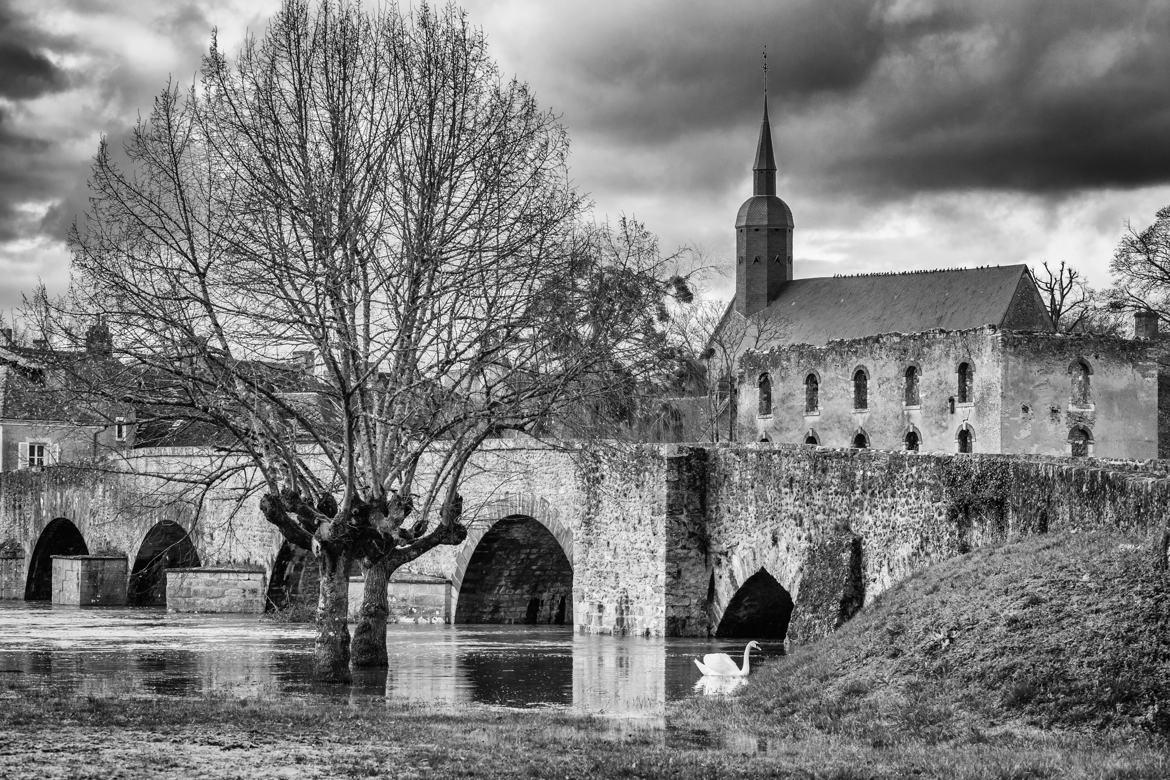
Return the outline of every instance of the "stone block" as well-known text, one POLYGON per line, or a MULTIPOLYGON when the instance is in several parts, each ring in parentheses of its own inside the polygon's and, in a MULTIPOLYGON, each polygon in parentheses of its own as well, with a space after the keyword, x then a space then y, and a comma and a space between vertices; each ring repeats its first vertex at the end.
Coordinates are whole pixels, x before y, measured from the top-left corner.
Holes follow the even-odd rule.
POLYGON ((16 600, 23 599, 25 584, 25 565, 23 552, 18 543, 12 542, 10 543, 0 544, 0 600, 16 600))
POLYGON ((265 576, 263 572, 234 569, 206 568, 171 568, 166 570, 166 598, 168 610, 176 612, 233 613, 257 614, 264 611, 265 576))
POLYGON ((81 606, 122 606, 126 604, 128 571, 127 559, 123 556, 91 555, 52 556, 52 603, 57 604, 81 606))
MULTIPOLYGON (((450 581, 441 577, 405 573, 391 578, 387 590, 390 618, 391 622, 452 622, 453 587, 450 581)), ((364 577, 351 577, 349 585, 349 618, 355 620, 361 604, 365 582, 364 577)))

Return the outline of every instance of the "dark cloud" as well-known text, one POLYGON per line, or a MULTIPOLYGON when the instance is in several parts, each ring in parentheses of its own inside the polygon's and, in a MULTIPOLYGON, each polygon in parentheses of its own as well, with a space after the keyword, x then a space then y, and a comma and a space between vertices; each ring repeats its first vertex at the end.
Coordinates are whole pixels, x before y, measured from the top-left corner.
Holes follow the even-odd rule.
MULTIPOLYGON (((894 256, 902 246, 925 262, 939 252, 940 242, 978 244, 976 237, 995 230, 1018 233, 991 204, 1032 202, 1030 215, 1064 214, 1060 202, 1111 187, 1108 204, 1170 178, 1170 0, 741 0, 723 4, 702 0, 602 0, 574 4, 519 0, 462 0, 475 24, 483 24, 506 70, 531 83, 539 99, 563 114, 574 141, 573 174, 607 214, 636 213, 663 235, 665 245, 692 242, 708 245, 714 257, 731 250, 730 221, 747 191, 760 114, 760 50, 768 45, 770 107, 784 193, 796 213, 803 247, 827 268, 853 257, 894 256), (913 245, 886 222, 890 215, 922 233, 913 245)), ((59 241, 87 200, 86 174, 100 133, 116 145, 172 74, 179 84, 189 84, 216 24, 230 52, 246 28, 261 32, 273 0, 242 9, 224 0, 180 0, 134 6, 122 0, 89 0, 83 5, 60 0, 23 4, 20 14, 0 1, 0 240, 59 241)), ((1134 199, 1126 207, 1098 204, 1079 215, 1076 229, 1116 237, 1134 199)), ((1058 233, 1074 224, 1058 220, 1034 229, 1058 233)))
POLYGON ((969 13, 952 15, 952 24, 925 34, 895 28, 881 68, 856 98, 866 132, 831 158, 824 156, 823 176, 830 181, 886 191, 1002 189, 1047 193, 1102 187, 1136 187, 1170 181, 1170 34, 1170 4, 1163 1, 1146 3, 1036 0, 1015 6, 968 4, 969 13))
MULTIPOLYGON (((87 170, 101 134, 106 136, 117 155, 128 127, 140 111, 149 111, 152 98, 167 85, 168 72, 138 67, 116 46, 96 38, 55 34, 37 26, 36 20, 17 16, 14 11, 0 5, 0 96, 11 99, 12 110, 0 110, 0 241, 21 237, 43 236, 61 241, 88 201, 87 170), (72 89, 93 111, 84 123, 35 136, 36 122, 22 105, 47 93, 72 89), (53 64, 53 60, 79 57, 88 64, 81 72, 67 74, 53 64)), ((171 60, 185 64, 173 75, 181 84, 192 80, 202 49, 208 44, 213 23, 198 2, 168 4, 151 10, 150 25, 156 40, 139 40, 138 45, 168 46, 171 60)), ((106 25, 127 12, 119 3, 96 0, 90 11, 106 25)))
POLYGON ((45 55, 17 42, 0 38, 0 96, 19 99, 34 97, 64 88, 66 81, 64 73, 54 65, 45 55))
MULTIPOLYGON (((723 133, 742 146, 759 121, 759 49, 767 43, 773 121, 783 169, 825 193, 909 195, 920 191, 994 189, 1049 193, 1097 187, 1136 187, 1170 180, 1170 1, 1154 0, 894 0, 870 4, 844 0, 745 3, 663 2, 538 11, 526 25, 493 31, 506 48, 526 50, 513 65, 536 86, 541 99, 563 112, 578 142, 632 150, 691 146, 686 140, 723 133)), ((710 167, 692 157, 679 164, 697 168, 710 167)), ((706 156, 726 158, 722 149, 706 156)))
POLYGON ((45 51, 52 37, 39 34, 34 26, 24 24, 6 5, 0 5, 0 97, 12 99, 25 99, 64 89, 68 81, 65 73, 53 63, 45 51))
POLYGON ((576 133, 593 133, 625 143, 653 145, 727 126, 728 121, 757 116, 761 86, 761 51, 767 45, 770 89, 779 100, 801 102, 828 94, 847 93, 862 84, 881 55, 881 30, 867 4, 848 0, 799 0, 787 3, 722 4, 691 1, 660 2, 616 4, 600 9, 585 4, 541 6, 530 25, 494 31, 507 48, 524 52, 516 61, 521 77, 536 84, 541 99, 564 113, 576 133))

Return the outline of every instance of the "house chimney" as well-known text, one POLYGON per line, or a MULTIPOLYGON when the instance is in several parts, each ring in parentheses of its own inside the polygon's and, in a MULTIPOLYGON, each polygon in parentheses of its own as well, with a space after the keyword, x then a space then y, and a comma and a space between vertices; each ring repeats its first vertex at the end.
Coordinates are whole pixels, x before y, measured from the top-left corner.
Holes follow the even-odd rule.
POLYGON ((1134 317, 1135 330, 1134 335, 1135 339, 1148 340, 1153 340, 1158 338, 1159 332, 1159 315, 1152 311, 1146 310, 1135 312, 1134 317))
POLYGON ((91 326, 86 330, 86 351, 89 355, 107 357, 112 356, 112 338, 109 329, 103 319, 91 326))

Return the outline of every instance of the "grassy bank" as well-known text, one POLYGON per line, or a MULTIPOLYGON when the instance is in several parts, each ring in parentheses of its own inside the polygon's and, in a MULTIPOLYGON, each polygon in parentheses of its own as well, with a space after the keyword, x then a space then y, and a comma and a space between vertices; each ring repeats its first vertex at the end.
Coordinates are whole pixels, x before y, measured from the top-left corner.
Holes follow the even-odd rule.
POLYGON ((697 701, 678 710, 680 720, 696 728, 715 721, 780 742, 809 740, 814 734, 834 746, 888 757, 882 771, 921 766, 915 755, 935 754, 928 774, 980 777, 1170 777, 1167 756, 1131 764, 1129 746, 1147 746, 1156 756, 1170 737, 1170 581, 1153 567, 1152 542, 1108 532, 1040 536, 997 548, 982 549, 927 569, 892 588, 826 641, 799 649, 757 674, 739 697, 697 701))
POLYGON ((995 550, 981 550, 933 568, 895 587, 830 639, 771 662, 736 698, 693 700, 670 706, 661 722, 631 723, 561 714, 480 707, 452 710, 373 701, 314 698, 280 700, 0 698, 0 777, 413 777, 775 777, 1137 778, 1170 776, 1165 711, 1170 637, 1165 579, 1152 571, 1148 549, 1111 534, 1037 538, 995 550))

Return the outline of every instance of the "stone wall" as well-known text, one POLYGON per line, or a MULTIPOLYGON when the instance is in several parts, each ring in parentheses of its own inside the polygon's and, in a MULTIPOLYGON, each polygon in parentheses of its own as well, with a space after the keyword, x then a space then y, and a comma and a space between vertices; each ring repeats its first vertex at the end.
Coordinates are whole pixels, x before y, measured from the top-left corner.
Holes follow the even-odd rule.
POLYGON ((980 329, 960 332, 935 331, 917 334, 892 334, 834 342, 824 346, 796 345, 746 353, 739 362, 744 377, 738 402, 739 440, 753 443, 765 438, 774 443, 801 444, 811 435, 824 447, 849 447, 860 430, 866 434, 872 449, 904 450, 906 433, 916 431, 923 452, 956 452, 958 428, 967 424, 975 433, 975 452, 998 452, 1000 448, 1000 424, 1002 386, 1001 351, 992 331, 980 329), (958 366, 964 362, 974 367, 972 402, 958 401, 958 366), (854 409, 854 373, 859 368, 868 373, 868 402, 865 409, 854 409), (767 372, 772 389, 772 414, 760 415, 758 377, 767 372), (914 365, 919 371, 917 404, 905 404, 906 369, 914 365), (806 412, 806 377, 812 373, 819 381, 819 408, 806 412))
POLYGON ((681 636, 707 633, 706 615, 710 577, 709 534, 707 521, 708 467, 708 450, 700 448, 682 448, 669 454, 666 460, 666 486, 664 535, 665 553, 664 559, 665 578, 664 582, 665 616, 662 632, 666 635, 681 636))
POLYGON ((661 447, 639 446, 617 450, 597 450, 583 453, 579 478, 585 499, 579 525, 574 566, 574 617, 579 630, 594 633, 662 636, 665 629, 666 608, 665 597, 665 518, 667 502, 666 461, 661 447))
MULTIPOLYGON (((1136 538, 1165 526, 1170 499, 1169 465, 1162 461, 1117 461, 1039 456, 947 455, 775 445, 700 447, 624 445, 551 449, 512 441, 481 454, 465 487, 465 511, 472 524, 466 542, 424 555, 397 576, 420 575, 450 581, 456 614, 462 586, 497 567, 517 569, 497 603, 515 619, 527 620, 533 596, 519 590, 538 584, 547 559, 562 555, 571 567, 572 597, 564 616, 584 632, 642 635, 703 635, 715 631, 740 587, 762 571, 774 603, 794 602, 788 636, 804 642, 834 629, 862 604, 917 569, 984 544, 994 544, 1024 534, 1112 525, 1132 531, 1136 538), (525 527, 525 539, 543 539, 542 557, 494 547, 492 530, 525 527)), ((19 567, 7 566, 10 594, 23 591, 25 561, 53 518, 68 518, 89 549, 135 556, 148 532, 165 519, 189 529, 201 561, 213 568, 251 568, 246 581, 264 581, 281 542, 279 535, 260 517, 242 482, 193 504, 166 500, 156 485, 59 466, 39 473, 4 474, 0 487, 0 548, 20 551, 19 567)), ((174 468, 206 467, 206 456, 173 452, 148 456, 175 459, 174 468)), ((537 619, 556 621, 558 602, 538 596, 537 619)), ((749 621, 750 600, 740 599, 739 627, 749 621)))
POLYGON ((259 613, 264 611, 265 572, 214 568, 173 568, 166 571, 166 600, 168 611, 177 612, 234 613, 259 613))
POLYGON ((13 600, 23 598, 25 589, 25 576, 24 553, 19 543, 12 540, 0 544, 0 600, 13 600))
POLYGON ((52 603, 77 606, 123 606, 126 602, 127 559, 121 556, 81 555, 77 556, 55 556, 52 560, 52 603))
MULTIPOLYGON (((389 623, 451 623, 453 616, 453 594, 450 582, 442 578, 408 575, 393 578, 388 584, 389 623)), ((349 618, 356 621, 364 589, 364 577, 351 577, 349 588, 349 618)))
POLYGON ((1087 334, 1055 334, 1000 332, 997 337, 1003 352, 1003 387, 1002 452, 1028 454, 1069 454, 1069 431, 1075 426, 1083 426, 1093 434, 1089 453, 1101 458, 1158 458, 1159 395, 1157 365, 1150 359, 1148 342, 1087 334), (1073 403, 1071 367, 1075 361, 1084 361, 1091 371, 1088 404, 1073 403))
POLYGON ((873 449, 905 450, 906 433, 915 431, 922 452, 949 453, 958 451, 957 436, 962 427, 974 433, 973 452, 1069 455, 1070 429, 1081 424, 1092 432, 1091 454, 1102 457, 1146 459, 1158 456, 1158 378, 1148 343, 1106 336, 1005 331, 990 327, 961 331, 933 331, 915 334, 891 334, 832 342, 825 346, 797 345, 744 354, 740 362, 743 378, 737 411, 739 440, 747 442, 803 443, 812 435, 821 446, 849 447, 858 431, 865 431, 873 449), (1091 400, 1086 406, 1072 403, 1070 364, 1083 359, 1090 368, 1091 400), (973 400, 964 404, 958 397, 957 369, 964 362, 974 366, 973 400), (860 367, 869 374, 867 409, 853 409, 853 374, 860 367), (810 373, 818 377, 820 402, 817 410, 805 411, 805 379, 810 373), (758 377, 767 373, 772 385, 772 412, 760 415, 758 377), (906 403, 906 370, 913 366, 919 370, 917 405, 906 403))
MULTIPOLYGON (((1170 484, 1164 470, 1136 463, 986 455, 951 456, 869 451, 760 446, 710 449, 707 453, 706 486, 707 528, 712 584, 707 627, 714 632, 727 606, 742 584, 762 569, 774 577, 796 602, 789 636, 805 641, 824 635, 856 608, 918 569, 981 545, 998 544, 1022 535, 1109 526, 1128 530, 1140 541, 1165 527, 1170 513, 1170 484)), ((692 613, 692 625, 700 624, 705 616, 692 613)))

